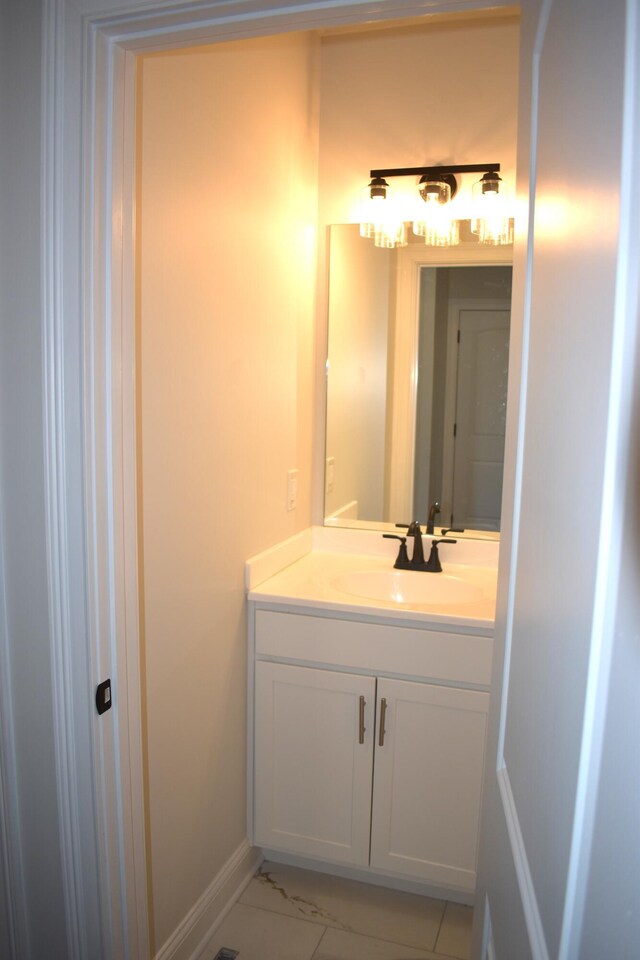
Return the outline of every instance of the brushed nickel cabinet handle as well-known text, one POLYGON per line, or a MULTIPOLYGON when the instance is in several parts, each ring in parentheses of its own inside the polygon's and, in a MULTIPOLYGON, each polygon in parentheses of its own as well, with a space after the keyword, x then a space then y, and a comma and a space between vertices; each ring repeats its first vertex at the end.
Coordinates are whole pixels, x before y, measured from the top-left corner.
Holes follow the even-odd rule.
POLYGON ((359 698, 359 744, 364 744, 365 726, 365 710, 366 702, 365 697, 361 695, 359 698))
POLYGON ((379 729, 379 745, 381 748, 384 744, 385 730, 385 720, 386 716, 387 704, 386 698, 381 698, 380 726, 379 729))

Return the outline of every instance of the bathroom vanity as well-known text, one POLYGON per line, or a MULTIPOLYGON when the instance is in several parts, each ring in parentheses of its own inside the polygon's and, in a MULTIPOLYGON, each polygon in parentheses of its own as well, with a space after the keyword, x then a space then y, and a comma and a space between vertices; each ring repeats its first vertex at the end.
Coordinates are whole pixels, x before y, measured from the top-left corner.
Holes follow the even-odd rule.
POLYGON ((298 857, 323 866, 334 864, 362 872, 350 874, 398 885, 409 882, 457 899, 471 899, 474 889, 489 694, 498 543, 467 541, 441 548, 443 574, 413 573, 398 582, 393 565, 397 545, 371 532, 314 528, 246 564, 249 608, 249 838, 271 857, 298 857))

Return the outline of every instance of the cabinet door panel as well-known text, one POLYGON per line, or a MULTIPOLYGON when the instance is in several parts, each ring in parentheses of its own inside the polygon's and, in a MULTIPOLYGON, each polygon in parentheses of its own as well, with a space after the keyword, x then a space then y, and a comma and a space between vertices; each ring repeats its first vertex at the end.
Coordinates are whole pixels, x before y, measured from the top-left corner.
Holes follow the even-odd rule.
POLYGON ((376 748, 374 782, 371 851, 371 866, 470 891, 475 887, 478 828, 489 696, 485 693, 409 682, 382 679, 378 681, 378 703, 386 699, 385 744, 376 748))
POLYGON ((366 865, 369 858, 370 816, 375 698, 375 679, 269 662, 257 662, 256 667, 255 795, 256 842, 263 846, 341 862, 366 865), (360 697, 364 697, 364 743, 359 743, 360 697))

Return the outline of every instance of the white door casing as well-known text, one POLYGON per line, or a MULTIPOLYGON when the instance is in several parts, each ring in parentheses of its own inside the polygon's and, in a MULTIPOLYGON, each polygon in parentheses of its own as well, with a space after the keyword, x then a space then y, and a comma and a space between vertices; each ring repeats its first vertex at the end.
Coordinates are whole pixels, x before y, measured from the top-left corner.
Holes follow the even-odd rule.
MULTIPOLYGON (((88 755, 80 748, 86 738, 86 677, 76 646, 90 635, 93 680, 102 677, 105 664, 116 666, 122 690, 126 669, 119 659, 116 624, 123 621, 122 557, 116 530, 124 511, 114 503, 122 494, 123 466, 118 457, 121 407, 117 394, 119 334, 124 299, 113 269, 112 249, 120 253, 132 219, 124 218, 122 196, 113 190, 114 169, 122 172, 121 133, 127 111, 112 109, 114 91, 124 88, 125 50, 254 33, 359 19, 358 5, 309 5, 301 10, 253 8, 251 17, 241 5, 140 4, 135 11, 121 2, 45 3, 45 72, 43 194, 45 233, 43 244, 45 355, 47 413, 49 564, 55 628, 52 650, 55 673, 58 776, 62 810, 61 839, 67 866, 67 922, 74 956, 81 956, 85 923, 80 900, 84 876, 93 872, 73 814, 82 804, 69 758, 75 754, 78 773, 88 755), (86 422, 73 413, 83 375, 82 343, 87 340, 86 422), (94 600, 84 608, 78 584, 84 583, 87 569, 83 544, 92 558, 89 574, 94 600), (84 255, 98 237, 95 261, 88 263, 84 255), (81 459, 86 456, 85 482, 80 482, 81 459), (80 684, 84 692, 82 708, 78 702, 80 684)), ((571 885, 562 901, 563 917, 552 921, 561 956, 575 955, 586 871, 581 871, 587 854, 593 780, 597 774, 598 736, 603 717, 598 697, 611 640, 604 626, 614 571, 610 562, 608 575, 599 565, 586 685, 584 733, 596 734, 582 745, 576 780, 576 811, 567 864, 571 885)), ((135 803, 120 776, 129 770, 135 780, 126 733, 135 741, 138 717, 121 701, 120 736, 107 737, 105 723, 95 732, 98 767, 112 764, 114 791, 123 809, 111 820, 116 802, 105 793, 96 834, 113 882, 111 903, 102 907, 106 927, 113 919, 114 941, 125 925, 116 907, 122 889, 133 938, 126 947, 113 945, 112 955, 141 955, 136 921, 145 924, 144 884, 134 878, 127 889, 127 865, 120 861, 124 819, 136 820, 131 810, 135 803)), ((624 33, 624 17, 637 17, 637 3, 624 5, 557 4, 553 35, 558 53, 551 65, 566 82, 571 73, 565 62, 593 40, 597 23, 603 41, 624 33)), ((600 491, 588 501, 588 521, 595 511, 610 548, 615 548, 621 525, 613 512, 616 488, 611 449, 600 491)), ((555 145, 547 170, 546 209, 540 204, 539 217, 564 211, 552 202, 578 181, 579 156, 564 162, 555 145), (570 170, 566 185, 559 180, 562 169, 570 170)), ((616 326, 604 370, 620 369, 629 313, 624 276, 617 277, 616 326)), ((635 77, 618 89, 626 121, 621 182, 625 197, 632 195, 634 156, 628 145, 634 121, 628 106, 635 77)), ((625 381, 612 378, 606 406, 608 430, 614 444, 625 381)), ((429 4, 405 6, 384 2, 367 7, 367 16, 392 17, 437 8, 429 4)), ((536 924, 535 899, 528 904, 529 936, 535 956, 544 956, 544 925, 536 924)), ((513 592, 503 620, 509 645, 514 621, 513 592)), ((535 69, 549 70, 549 60, 541 42, 534 56, 535 69)), ((618 97, 612 95, 599 120, 612 124, 618 97)), ((506 729, 503 772, 510 769, 509 737, 517 733, 510 722, 506 729)), ((619 62, 620 43, 616 42, 609 56, 599 45, 600 54, 609 67, 619 62)), ((507 814, 511 778, 503 773, 499 782, 507 814)), ((590 174, 598 167, 591 142, 583 155, 590 174)), ((524 902, 530 890, 523 861, 519 879, 524 902)), ((519 541, 516 527, 512 550, 503 550, 503 572, 519 541)), ((572 234, 586 240, 595 235, 587 224, 572 234)), ((601 92, 584 90, 582 102, 598 102, 601 92)), ((516 442, 513 434, 510 452, 512 477, 516 442)), ((517 821, 512 817, 514 851, 517 845, 517 821)), ((611 308, 615 295, 609 285, 606 307, 611 308)), ((499 952, 500 924, 492 924, 499 952)), ((538 237, 544 239, 544 220, 538 220, 538 237)), ((527 826, 519 834, 527 851, 527 826)), ((599 225, 613 219, 608 208, 599 225)), ((605 163, 606 170, 619 170, 621 165, 605 163)), ((595 274, 603 278, 601 257, 595 274)), ((530 303, 535 318, 541 306, 530 303)), ((549 515, 542 510, 542 530, 549 515)), ((571 110, 563 118, 575 123, 571 110)), ((544 18, 554 11, 545 4, 544 18)), ((135 674, 134 650, 129 663, 135 674)))
MULTIPOLYGON (((64 568, 67 576, 52 576, 56 597, 66 598, 69 613, 69 583, 83 582, 85 571, 83 535, 71 529, 72 545, 60 533, 69 520, 65 512, 77 490, 55 483, 65 469, 73 471, 77 449, 71 447, 59 372, 64 365, 67 383, 80 379, 79 360, 86 292, 97 289, 94 317, 88 312, 86 334, 90 345, 96 331, 117 329, 123 300, 117 287, 111 286, 111 222, 122 223, 122 208, 115 204, 116 219, 103 215, 112 210, 113 157, 122 157, 122 114, 111 114, 112 91, 120 86, 124 76, 122 51, 128 44, 151 47, 220 36, 246 35, 298 25, 340 20, 341 10, 335 7, 324 19, 311 4, 286 20, 286 14, 269 18, 268 8, 260 24, 239 5, 205 5, 198 8, 200 19, 196 26, 182 4, 145 5, 134 14, 120 3, 89 3, 79 8, 61 1, 46 4, 46 55, 52 67, 46 78, 51 87, 43 120, 52 177, 45 182, 45 261, 53 264, 45 310, 45 325, 50 332, 45 363, 51 371, 50 417, 47 423, 52 484, 49 494, 52 575, 64 568), (108 235, 98 245, 95 261, 88 266, 83 256, 84 239, 93 237, 93 210, 103 213, 98 222, 108 235), (88 96, 84 113, 80 56, 84 49, 87 68, 84 90, 96 90, 95 102, 88 96), (86 181, 81 171, 80 152, 83 143, 89 148, 86 181), (96 71, 97 51, 104 47, 104 71, 96 71), (78 222, 84 225, 84 238, 76 231, 78 222), (86 195, 81 188, 87 180, 90 186, 86 195)), ((112 603, 123 591, 114 589, 117 566, 111 552, 115 524, 114 493, 122 494, 117 437, 119 426, 116 417, 112 421, 111 384, 103 385, 98 372, 114 370, 110 332, 105 355, 98 346, 96 364, 87 369, 87 388, 89 477, 86 490, 92 525, 88 539, 95 599, 92 609, 94 666, 108 654, 115 637, 112 603), (114 467, 106 475, 106 489, 98 488, 105 464, 114 467)), ((60 666, 56 715, 59 728, 59 765, 62 795, 67 798, 66 810, 73 811, 77 799, 65 758, 65 743, 73 740, 74 725, 84 723, 73 713, 73 679, 67 667, 73 661, 73 642, 65 628, 70 618, 63 616, 54 645, 54 662, 60 666)), ((66 816, 62 837, 68 865, 68 924, 80 930, 83 922, 72 892, 80 893, 83 864, 78 858, 81 847, 71 816, 66 816)), ((114 875, 115 890, 126 887, 117 857, 106 866, 114 875)), ((381 16, 401 15, 409 10, 398 3, 380 6, 381 16)), ((123 727, 135 731, 138 718, 130 718, 121 697, 120 709, 123 727)), ((131 802, 116 776, 116 791, 131 815, 131 802)), ((342 8, 342 18, 357 20, 357 13, 346 5, 342 8)), ((114 920, 115 938, 122 926, 106 907, 104 916, 114 920)), ((143 924, 143 898, 139 896, 137 914, 143 924)), ((122 756, 115 761, 116 770, 124 771, 122 756)), ((114 749, 106 742, 105 752, 113 757, 114 749)), ((114 808, 105 796, 105 810, 114 808)), ((120 246, 116 225, 116 248, 120 246)), ((138 892, 145 885, 138 879, 138 892)), ((81 935, 71 940, 81 944, 81 935)))
MULTIPOLYGON (((123 465, 118 382, 110 380, 122 357, 119 330, 128 331, 131 306, 111 256, 132 249, 122 192, 113 189, 123 171, 127 111, 125 51, 359 20, 364 4, 309 4, 298 8, 229 4, 145 3, 134 9, 118 0, 49 1, 44 3, 45 96, 43 118, 43 257, 47 438, 49 569, 56 629, 52 644, 58 773, 62 815, 61 840, 66 864, 67 918, 73 957, 81 957, 87 920, 81 905, 83 878, 94 871, 72 814, 83 805, 76 775, 91 767, 91 750, 85 746, 88 722, 77 702, 77 686, 89 636, 94 682, 109 664, 122 692, 126 689, 122 644, 134 677, 136 653, 117 633, 116 624, 126 623, 123 548, 117 526, 125 511, 115 503, 132 477, 123 465), (84 383, 84 419, 78 385, 84 383), (89 519, 78 516, 84 498, 89 519)), ((592 107, 605 95, 594 74, 595 90, 583 83, 580 104, 590 104, 590 142, 582 157, 554 150, 553 162, 542 172, 534 146, 526 166, 546 185, 529 240, 549 242, 551 215, 562 238, 564 208, 557 200, 577 184, 589 183, 593 169, 622 170, 620 184, 624 198, 631 198, 637 156, 630 145, 636 123, 631 105, 637 74, 632 62, 623 87, 618 69, 626 20, 637 23, 637 2, 609 4, 545 3, 538 46, 533 53, 534 95, 540 70, 557 92, 571 89, 570 55, 578 61, 580 82, 591 79, 593 57, 586 68, 578 56, 597 38, 599 54, 619 86, 607 104, 621 104, 624 148, 603 159, 594 155, 592 107), (560 13, 550 33, 555 48, 545 47, 544 21, 554 10, 560 13), (602 49, 618 31, 611 51, 602 49)), ((125 786, 138 775, 130 748, 119 750, 130 739, 135 751, 140 727, 135 705, 121 697, 118 706, 121 741, 108 737, 104 721, 95 731, 96 769, 114 772, 101 781, 103 799, 96 830, 106 891, 102 920, 114 932, 110 955, 142 956, 146 919, 144 878, 118 857, 129 823, 140 825, 140 793, 125 786), (126 906, 130 915, 124 920, 116 904, 126 906)), ((597 565, 595 599, 586 676, 581 749, 576 779, 576 808, 566 866, 569 883, 561 899, 562 918, 551 923, 562 957, 576 956, 586 873, 593 794, 603 710, 601 693, 611 642, 607 622, 616 562, 597 565)), ((593 446, 608 457, 600 477, 602 497, 588 500, 588 522, 596 509, 605 558, 617 557, 622 519, 616 516, 616 446, 625 380, 607 374, 621 372, 630 326, 632 296, 622 255, 614 289, 606 285, 605 317, 616 303, 611 347, 600 354, 605 375, 607 431, 593 446)), ((511 659, 517 585, 505 575, 518 556, 519 530, 517 522, 504 543, 499 621, 507 639, 504 750, 500 747, 498 785, 511 826, 513 851, 527 850, 527 831, 509 811, 510 768, 518 707, 511 659)), ((521 858, 518 877, 534 957, 548 956, 544 924, 521 858)), ((511 431, 506 498, 513 518, 519 514, 523 460, 517 429, 511 431)), ((473 8, 475 4, 403 4, 382 0, 373 11, 380 19, 437 10, 473 8)), ((513 384, 523 403, 514 407, 514 420, 526 425, 527 375, 513 384)), ((542 306, 531 295, 531 261, 521 312, 538 318, 542 306)), ((630 242, 632 204, 620 204, 624 244, 630 242)), ((493 932, 499 956, 501 919, 492 903, 493 932)), ((572 236, 585 241, 598 233, 572 228, 572 236)), ((585 211, 584 197, 573 197, 572 210, 585 211)), ((618 240, 616 235, 606 234, 608 256, 618 240)), ((604 280, 602 257, 592 275, 604 280)), ((525 240, 520 249, 531 258, 533 246, 525 240)), ((609 206, 599 224, 613 223, 609 206)), ((540 518, 543 531, 550 518, 547 507, 540 518)), ((585 555, 593 556, 592 543, 582 544, 585 555)), ((522 122, 528 124, 527 103, 523 101, 522 122)), ((580 119, 565 109, 563 121, 580 119)), ((616 268, 606 259, 606 278, 616 268)), ((521 814, 516 786, 514 811, 521 814)), ((567 139, 560 135, 555 146, 565 147, 567 139)), ((601 135, 595 142, 599 150, 607 139, 601 135)), ((553 359, 557 369, 567 352, 553 359)), ((586 242, 579 255, 592 254, 586 242)), ((627 47, 627 63, 637 50, 627 47)), ((611 109, 611 124, 620 115, 611 109)))

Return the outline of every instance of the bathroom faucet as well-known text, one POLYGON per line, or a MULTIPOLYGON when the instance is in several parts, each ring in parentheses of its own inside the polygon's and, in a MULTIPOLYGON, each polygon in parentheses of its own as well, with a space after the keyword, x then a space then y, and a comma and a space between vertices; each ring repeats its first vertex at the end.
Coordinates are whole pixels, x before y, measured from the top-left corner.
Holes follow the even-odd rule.
POLYGON ((421 529, 417 521, 413 521, 409 526, 406 537, 392 534, 383 534, 383 538, 400 540, 400 546, 398 554, 393 568, 404 570, 435 573, 442 572, 442 568, 438 553, 438 545, 442 543, 451 544, 458 543, 453 539, 435 539, 431 541, 431 550, 429 559, 425 562, 423 550, 421 529), (414 536, 414 549, 411 561, 408 556, 406 541, 408 536, 414 536))
MULTIPOLYGON (((396 527, 407 527, 406 537, 404 539, 406 543, 406 538, 410 537, 414 537, 414 546, 411 560, 407 569, 415 569, 419 568, 421 564, 424 564, 424 557, 421 528, 418 521, 414 520, 410 524, 404 523, 395 523, 396 527)), ((398 536, 382 534, 384 537, 400 539, 398 536)), ((399 556, 397 560, 402 561, 404 568, 404 559, 399 556)))
POLYGON ((424 563, 424 557, 421 527, 417 520, 412 521, 407 530, 407 537, 414 537, 414 544, 411 561, 411 564, 414 568, 424 563))
POLYGON ((438 501, 434 501, 430 506, 428 514, 426 529, 426 533, 433 536, 434 532, 435 515, 440 513, 440 504, 438 501))

